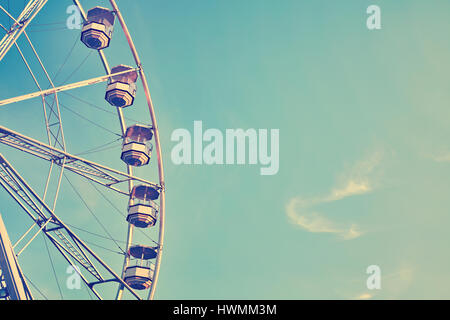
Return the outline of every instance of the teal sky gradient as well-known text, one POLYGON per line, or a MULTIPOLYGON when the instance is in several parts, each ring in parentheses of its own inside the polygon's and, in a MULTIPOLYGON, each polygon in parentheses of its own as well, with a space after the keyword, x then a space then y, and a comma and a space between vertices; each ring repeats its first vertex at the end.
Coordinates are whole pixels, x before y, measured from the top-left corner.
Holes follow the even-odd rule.
MULTIPOLYGON (((426 1, 414 0, 353 0, 341 1, 321 0, 171 1, 117 0, 118 4, 130 29, 149 79, 161 135, 167 182, 166 243, 157 293, 159 299, 349 299, 357 298, 394 299, 450 299, 450 257, 448 253, 450 214, 450 127, 449 52, 450 2, 445 0, 426 1), (224 166, 173 165, 170 158, 172 131, 178 128, 193 130, 194 120, 202 120, 204 128, 280 129, 280 169, 276 176, 259 176, 259 165, 224 166), (382 30, 369 31, 366 26, 366 7, 378 3, 382 13, 382 30), (382 270, 382 289, 370 291, 366 287, 366 267, 377 264, 382 270)), ((72 1, 49 1, 49 5, 39 14, 29 33, 51 75, 55 74, 79 35, 79 30, 65 30, 66 8, 72 1), (38 24, 61 22, 47 27, 38 24)), ((40 99, 0 107, 0 121, 2 125, 44 141, 46 137, 40 99)), ((62 115, 68 151, 75 154, 114 140, 116 136, 89 123, 63 108, 62 115)), ((37 90, 14 47, 0 64, 0 95, 2 99, 37 90)), ((43 242, 40 236, 21 257, 22 268, 50 297, 59 298, 43 242)), ((126 239, 126 221, 85 182, 70 175, 91 207, 116 239, 126 239)), ((70 223, 100 234, 104 233, 64 180, 56 213, 70 223)), ((42 193, 48 164, 0 145, 0 150, 38 191, 42 193)), ((13 240, 31 224, 4 192, 0 192, 1 212, 13 240)), ((66 95, 60 95, 62 103, 115 132, 119 132, 117 118, 81 103, 66 95)), ((133 63, 123 35, 117 23, 111 46, 105 52, 112 66, 133 63)), ((104 74, 101 63, 94 51, 67 82, 73 82, 104 74)), ((90 51, 78 41, 72 55, 54 83, 61 84, 85 58, 90 51)), ((103 100, 105 85, 96 86, 70 92, 107 110, 115 111, 103 100)), ((114 150, 85 155, 89 159, 123 170, 118 141, 114 150)), ((124 111, 131 119, 149 119, 141 86, 135 104, 124 111)), ((66 263, 52 252, 58 277, 64 287, 66 263)), ((144 178, 157 180, 156 161, 149 166, 135 171, 144 178)), ((122 257, 98 248, 98 252, 119 271, 122 257)), ((115 244, 80 232, 87 241, 113 249, 115 244)), ((110 199, 126 213, 126 199, 108 192, 110 199)), ((75 292, 64 289, 65 297, 86 298, 86 291, 75 292)), ((87 8, 108 2, 86 0, 81 3, 87 8)), ((31 52, 22 38, 18 43, 31 60, 31 52)), ((18 15, 22 1, 15 1, 11 11, 18 15)), ((7 25, 7 18, 0 14, 0 23, 7 25)), ((137 242, 146 239, 138 234, 137 242)))

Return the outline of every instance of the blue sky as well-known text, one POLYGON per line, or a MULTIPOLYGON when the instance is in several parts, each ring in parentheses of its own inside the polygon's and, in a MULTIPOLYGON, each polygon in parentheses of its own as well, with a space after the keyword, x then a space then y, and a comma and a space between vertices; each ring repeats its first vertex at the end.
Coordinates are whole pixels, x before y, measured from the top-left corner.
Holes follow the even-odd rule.
MULTIPOLYGON (((414 0, 386 1, 265 0, 229 1, 117 1, 135 41, 149 80, 162 140, 167 186, 166 243, 157 295, 161 299, 257 299, 450 298, 450 259, 447 254, 449 214, 450 136, 448 38, 450 3, 444 0, 429 2, 414 0), (259 176, 259 166, 237 166, 173 165, 170 158, 172 146, 171 133, 179 127, 192 131, 194 120, 202 120, 204 128, 280 129, 280 171, 274 176, 259 176), (366 28, 366 7, 378 3, 382 16, 382 30, 370 31, 366 28), (382 289, 370 291, 366 289, 366 268, 371 265, 381 266, 382 289)), ((30 27, 29 34, 50 73, 55 74, 79 36, 79 31, 65 28, 67 1, 50 1, 30 27)), ((0 108, 1 125, 45 141, 45 135, 41 103, 37 99, 0 108)), ((114 140, 117 136, 61 109, 68 151, 74 154, 114 140)), ((1 99, 36 91, 35 87, 14 47, 0 64, 1 99)), ((42 240, 38 238, 20 258, 23 269, 51 297, 59 297, 42 240)), ((99 59, 78 41, 71 56, 54 83, 73 82, 104 74, 99 59)), ((125 239, 126 223, 89 185, 76 177, 70 178, 116 239, 125 239)), ((104 234, 66 182, 55 212, 68 222, 97 233, 104 234)), ((0 150, 38 191, 42 191, 47 170, 47 164, 1 146, 0 150)), ((119 132, 117 117, 81 103, 66 95, 61 95, 61 103, 115 132, 119 132)), ((0 208, 13 240, 30 225, 18 208, 2 191, 0 208)), ((133 63, 123 35, 117 24, 111 46, 105 52, 112 65, 133 63)), ((69 92, 113 112, 104 99, 104 85, 69 92)), ((121 169, 120 145, 117 141, 116 148, 85 157, 121 169)), ((128 118, 149 121, 142 90, 140 86, 135 104, 124 111, 128 118)), ((67 264, 53 252, 56 272, 63 287, 67 264)), ((139 175, 156 181, 156 165, 154 161, 150 166, 136 170, 139 175)), ((120 269, 121 256, 97 249, 116 269, 120 269)), ((114 244, 80 232, 86 240, 114 249, 114 244)), ((126 199, 108 193, 112 201, 126 213, 126 199)), ((87 293, 64 290, 64 297, 85 298, 87 293)), ((81 3, 87 8, 107 2, 86 0, 81 3)), ((31 52, 22 38, 18 43, 31 60, 31 52)), ((15 1, 11 11, 18 15, 22 1, 15 1)), ((6 26, 7 18, 1 14, 0 22, 6 26)))

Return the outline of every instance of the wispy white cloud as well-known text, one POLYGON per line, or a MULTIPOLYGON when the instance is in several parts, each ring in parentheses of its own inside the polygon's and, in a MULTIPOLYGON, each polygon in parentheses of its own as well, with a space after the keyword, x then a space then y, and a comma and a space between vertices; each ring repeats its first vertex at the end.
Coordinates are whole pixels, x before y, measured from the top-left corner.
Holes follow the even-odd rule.
POLYGON ((363 234, 360 228, 356 223, 349 226, 343 226, 325 217, 319 213, 312 210, 313 207, 319 204, 337 201, 352 196, 365 194, 372 191, 376 185, 376 180, 373 175, 382 158, 381 152, 375 152, 365 159, 358 162, 349 170, 339 176, 337 186, 333 188, 327 195, 313 198, 309 198, 295 197, 289 200, 286 206, 286 213, 290 222, 295 225, 307 231, 315 233, 328 233, 335 234, 345 240, 349 240, 357 238, 363 234))
POLYGON ((396 297, 406 291, 407 291, 411 284, 412 284, 415 271, 413 265, 403 263, 396 271, 386 275, 382 277, 383 286, 388 292, 390 294, 394 297, 396 297))
POLYGON ((322 216, 316 212, 307 212, 308 207, 301 207, 302 200, 298 198, 292 198, 286 207, 287 215, 291 223, 300 227, 310 232, 317 233, 328 233, 335 234, 346 240, 350 240, 359 237, 362 233, 357 225, 354 224, 347 228, 343 228, 328 218, 322 216))
POLYGON ((374 295, 370 293, 363 293, 359 295, 354 298, 354 300, 367 300, 373 298, 374 295))
POLYGON ((288 217, 291 223, 300 227, 307 231, 315 233, 328 233, 335 234, 345 240, 349 240, 357 238, 363 234, 359 227, 355 224, 353 224, 349 227, 342 227, 338 224, 327 218, 320 215, 319 213, 315 212, 298 211, 298 209, 295 204, 297 199, 291 199, 286 208, 288 217))
POLYGON ((354 195, 363 194, 371 191, 372 189, 370 185, 365 181, 361 181, 349 180, 346 185, 344 187, 332 190, 331 194, 327 200, 328 201, 334 201, 342 199, 346 197, 352 196, 354 195))
POLYGON ((444 153, 437 155, 432 155, 431 158, 436 162, 450 162, 450 152, 446 152, 448 153, 444 153))

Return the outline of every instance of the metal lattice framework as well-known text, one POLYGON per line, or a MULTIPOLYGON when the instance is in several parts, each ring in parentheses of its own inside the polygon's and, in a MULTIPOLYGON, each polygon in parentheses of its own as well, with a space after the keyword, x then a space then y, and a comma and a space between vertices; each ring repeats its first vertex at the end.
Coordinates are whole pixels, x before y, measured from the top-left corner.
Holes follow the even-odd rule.
MULTIPOLYGON (((94 280, 89 281, 81 272, 79 273, 83 281, 90 287, 92 291, 97 297, 101 298, 94 288, 95 285, 111 281, 115 281, 126 287, 135 297, 140 298, 137 294, 108 266, 66 225, 52 211, 47 205, 11 165, 0 153, 0 184, 28 215, 36 225, 39 231, 43 233, 59 251, 70 264, 77 270, 80 265, 83 268, 92 276, 94 280), (100 274, 99 269, 100 266, 110 273, 111 278, 106 278, 100 274)), ((24 250, 22 249, 17 255, 18 255, 24 250)))
MULTIPOLYGON (((0 10, 13 21, 9 29, 0 24, 6 34, 0 41, 0 63, 11 48, 15 47, 26 66, 38 90, 24 95, 0 100, 0 107, 4 108, 11 104, 35 98, 40 98, 44 115, 47 142, 42 142, 0 125, 0 143, 45 161, 49 162, 49 171, 41 197, 18 172, 4 155, 0 154, 0 184, 6 192, 18 205, 33 222, 32 226, 19 238, 14 247, 28 237, 28 242, 14 255, 19 256, 39 234, 43 235, 72 267, 76 270, 83 281, 99 300, 104 298, 96 288, 106 283, 115 282, 119 285, 115 299, 122 299, 124 291, 128 291, 133 298, 142 299, 124 280, 125 272, 130 263, 129 250, 133 241, 134 226, 129 222, 125 243, 123 269, 117 273, 110 267, 66 224, 55 213, 56 205, 61 187, 62 178, 66 172, 71 172, 88 181, 104 187, 120 195, 129 197, 135 185, 140 184, 150 186, 159 192, 159 206, 158 237, 153 275, 147 298, 153 300, 159 273, 163 249, 165 216, 165 189, 164 174, 159 132, 152 100, 146 76, 136 48, 124 19, 115 1, 109 0, 112 10, 122 29, 135 62, 135 67, 130 70, 112 73, 104 51, 98 50, 99 57, 106 74, 90 79, 60 86, 55 86, 26 30, 35 17, 49 1, 45 0, 30 0, 17 19, 0 4, 0 10), (134 176, 132 165, 126 164, 126 173, 67 152, 61 115, 58 93, 107 81, 114 76, 122 75, 130 72, 136 72, 141 80, 149 112, 157 159, 159 181, 156 183, 134 176), (46 84, 42 85, 17 42, 22 35, 31 50, 46 78, 46 84), (48 199, 47 191, 50 187, 52 172, 59 168, 56 185, 51 186, 56 190, 53 199, 48 199)), ((120 128, 120 136, 125 137, 127 128, 122 108, 116 107, 120 128)), ((88 16, 79 0, 73 0, 85 22, 88 21, 88 16)), ((4 272, 0 271, 0 296, 7 288, 4 272)), ((30 291, 27 298, 32 298, 30 291)))

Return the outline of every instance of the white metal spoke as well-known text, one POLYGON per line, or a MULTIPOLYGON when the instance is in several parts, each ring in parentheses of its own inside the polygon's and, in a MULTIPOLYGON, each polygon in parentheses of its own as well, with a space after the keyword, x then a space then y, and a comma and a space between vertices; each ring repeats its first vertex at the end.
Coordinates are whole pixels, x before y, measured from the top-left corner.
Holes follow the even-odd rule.
POLYGON ((44 228, 50 223, 52 219, 50 217, 45 223, 41 225, 41 226, 35 234, 29 240, 16 255, 18 257, 31 243, 44 228))
POLYGON ((82 87, 96 84, 104 82, 108 80, 112 76, 114 76, 132 72, 135 71, 139 71, 139 67, 135 69, 127 70, 111 74, 111 75, 102 76, 82 81, 61 86, 40 91, 20 96, 3 100, 0 101, 0 106, 18 102, 30 99, 41 96, 45 96, 59 92, 70 90, 82 87))
POLYGON ((30 0, 30 1, 22 12, 18 19, 14 19, 16 23, 11 27, 10 32, 7 33, 0 42, 0 61, 2 60, 11 47, 17 40, 34 18, 37 14, 44 6, 47 2, 47 0, 30 0))

